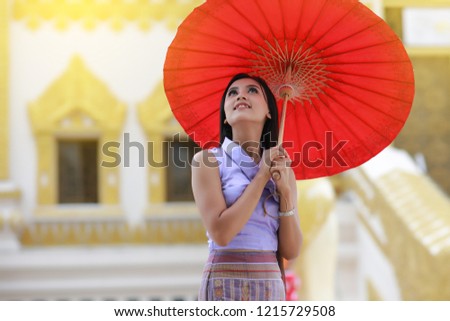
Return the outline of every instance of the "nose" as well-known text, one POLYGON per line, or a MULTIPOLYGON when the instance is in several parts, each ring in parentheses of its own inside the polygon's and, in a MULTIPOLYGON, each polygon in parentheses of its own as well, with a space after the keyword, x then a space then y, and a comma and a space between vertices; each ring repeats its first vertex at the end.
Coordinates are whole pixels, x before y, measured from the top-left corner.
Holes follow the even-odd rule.
POLYGON ((242 99, 246 100, 247 99, 246 96, 245 96, 241 94, 239 94, 239 96, 237 98, 238 101, 242 99))

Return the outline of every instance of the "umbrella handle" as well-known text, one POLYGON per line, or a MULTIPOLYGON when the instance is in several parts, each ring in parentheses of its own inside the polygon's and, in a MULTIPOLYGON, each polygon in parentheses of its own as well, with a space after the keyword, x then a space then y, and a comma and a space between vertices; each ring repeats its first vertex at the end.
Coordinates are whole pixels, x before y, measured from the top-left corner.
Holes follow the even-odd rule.
MULTIPOLYGON (((290 98, 290 94, 286 93, 281 97, 283 97, 283 101, 282 112, 280 123, 279 134, 278 139, 277 146, 281 146, 283 142, 284 133, 285 121, 286 115, 287 103, 290 98)), ((280 175, 279 171, 276 171, 272 173, 272 178, 277 181, 281 178, 281 173, 280 175)))

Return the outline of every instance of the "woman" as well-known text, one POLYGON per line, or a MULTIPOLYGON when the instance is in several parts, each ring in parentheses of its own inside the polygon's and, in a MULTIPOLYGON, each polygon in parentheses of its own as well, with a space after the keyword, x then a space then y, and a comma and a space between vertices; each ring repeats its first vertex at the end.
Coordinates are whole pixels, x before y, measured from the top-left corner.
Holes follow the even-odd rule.
POLYGON ((201 151, 194 156, 192 171, 192 182, 194 197, 207 231, 210 254, 204 270, 199 300, 285 300, 285 292, 282 276, 277 260, 277 254, 287 260, 293 259, 298 255, 302 239, 296 206, 296 183, 288 155, 284 149, 276 145, 278 134, 278 120, 276 99, 263 79, 243 74, 239 74, 232 78, 224 92, 221 103, 221 147, 201 151), (270 177, 276 172, 279 176, 275 181, 270 177))

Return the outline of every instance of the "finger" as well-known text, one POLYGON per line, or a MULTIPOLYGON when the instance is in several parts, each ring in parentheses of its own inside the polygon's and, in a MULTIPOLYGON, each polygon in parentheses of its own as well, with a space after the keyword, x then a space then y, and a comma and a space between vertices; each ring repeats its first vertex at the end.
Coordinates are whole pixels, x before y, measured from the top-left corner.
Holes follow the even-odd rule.
POLYGON ((292 162, 290 159, 282 158, 284 159, 278 159, 271 162, 271 167, 281 168, 286 168, 290 167, 290 166, 292 162))
POLYGON ((272 165, 274 166, 271 166, 269 170, 271 173, 282 170, 283 169, 282 166, 276 165, 272 165))
POLYGON ((285 175, 287 173, 286 168, 271 168, 269 171, 272 176, 273 177, 275 173, 279 174, 280 175, 285 175))
POLYGON ((278 147, 273 147, 272 154, 270 154, 274 157, 272 158, 276 158, 280 156, 281 156, 281 155, 280 151, 278 147))
POLYGON ((275 171, 271 172, 271 175, 274 180, 277 181, 281 178, 281 175, 279 171, 275 171))
POLYGON ((287 167, 290 167, 292 162, 292 160, 288 157, 284 157, 282 160, 283 164, 287 167))
POLYGON ((285 155, 285 153, 283 147, 279 146, 277 150, 277 157, 284 157, 285 155))
POLYGON ((289 157, 289 155, 285 148, 284 147, 280 145, 279 147, 279 151, 280 155, 282 155, 286 157, 289 157))
POLYGON ((269 171, 272 173, 273 172, 282 172, 286 170, 288 168, 285 166, 280 164, 276 164, 276 165, 270 167, 269 171))

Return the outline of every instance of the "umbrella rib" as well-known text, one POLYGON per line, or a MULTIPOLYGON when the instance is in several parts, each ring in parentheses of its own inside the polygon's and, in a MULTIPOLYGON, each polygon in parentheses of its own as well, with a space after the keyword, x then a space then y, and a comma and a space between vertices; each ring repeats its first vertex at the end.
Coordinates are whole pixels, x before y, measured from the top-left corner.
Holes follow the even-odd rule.
MULTIPOLYGON (((309 125, 310 125, 311 131, 312 132, 314 137, 316 141, 316 142, 321 141, 317 139, 317 135, 318 136, 315 130, 314 131, 314 127, 310 120, 310 115, 307 116, 307 117, 309 125)), ((322 148, 320 149, 319 150, 321 157, 322 155, 322 160, 325 160, 326 158, 323 151, 323 148, 322 148)), ((327 176, 331 175, 330 174, 329 170, 327 166, 324 166, 325 169, 327 173, 327 176)), ((313 105, 315 104, 311 104, 316 111, 317 111, 316 106, 313 105)), ((304 112, 307 113, 307 111, 304 112)))
POLYGON ((340 80, 333 79, 334 82, 339 83, 360 89, 365 91, 368 92, 380 95, 390 99, 396 100, 402 103, 406 103, 406 104, 410 103, 410 101, 401 99, 397 97, 388 95, 381 92, 376 91, 365 88, 358 85, 353 84, 340 80))
MULTIPOLYGON (((311 121, 310 120, 310 112, 305 107, 304 112, 304 117, 307 119, 307 122, 306 122, 309 126, 311 132, 316 142, 320 142, 319 138, 318 140, 317 138, 317 134, 314 129, 314 127, 311 121)), ((301 118, 303 115, 299 114, 301 113, 297 113, 295 114, 296 118, 296 122, 299 123, 301 122, 301 118)), ((323 160, 324 159, 325 159, 322 149, 318 149, 319 152, 323 160)), ((327 173, 328 176, 329 174, 329 172, 328 167, 327 169, 326 166, 324 167, 327 173)), ((312 104, 311 105, 317 112, 317 108, 312 104)), ((301 150, 303 151, 303 146, 301 146, 301 150)), ((305 155, 302 155, 302 157, 305 157, 305 155)), ((303 173, 305 173, 304 171, 303 169, 303 173)))
POLYGON ((302 57, 305 54, 309 54, 306 52, 310 49, 303 51, 303 46, 305 43, 305 41, 302 41, 302 43, 299 47, 295 52, 295 53, 292 58, 292 61, 299 61, 302 57))
MULTIPOLYGON (((203 79, 199 81, 194 82, 181 85, 176 86, 178 87, 169 88, 171 87, 166 87, 166 91, 172 91, 176 89, 184 88, 209 82, 210 81, 219 80, 225 78, 225 76, 225 75, 224 75, 216 77, 207 79, 203 79)), ((232 77, 234 74, 229 73, 231 74, 227 75, 226 76, 228 77, 232 77)))
POLYGON ((184 130, 187 132, 192 130, 191 129, 196 127, 197 125, 214 115, 217 111, 213 109, 210 113, 206 114, 205 116, 200 119, 197 119, 194 123, 190 123, 188 127, 184 130))
MULTIPOLYGON (((345 109, 350 113, 353 115, 374 132, 377 133, 377 134, 388 142, 392 141, 390 139, 390 138, 380 132, 374 128, 371 124, 360 117, 347 108, 342 104, 332 97, 331 98, 332 100, 345 109)), ((340 120, 341 122, 345 124, 350 131, 352 126, 346 123, 339 117, 338 113, 334 113, 340 120)), ((369 150, 366 148, 374 157, 375 154, 374 154, 369 150)), ((357 138, 360 142, 362 141, 357 138)), ((361 144, 363 145, 366 147, 365 144, 361 144)), ((396 120, 398 119, 392 118, 396 120)), ((404 123, 402 122, 400 121, 400 123, 404 123)))
MULTIPOLYGON (((213 15, 211 15, 205 12, 204 11, 201 6, 197 8, 197 10, 205 15, 209 18, 211 18, 219 22, 237 32, 242 34, 243 30, 235 28, 235 26, 224 21, 213 15)), ((246 38, 255 45, 257 46, 258 44, 250 37, 246 35, 246 38)), ((234 7, 232 8, 235 10, 236 10, 234 7)), ((246 20, 247 22, 247 19, 246 20)), ((254 29, 254 26, 253 27, 254 29)))
POLYGON ((378 60, 380 61, 351 61, 335 63, 328 63, 325 65, 330 66, 350 65, 354 65, 358 64, 362 65, 367 64, 395 64, 393 65, 400 64, 410 64, 410 60, 394 60, 384 61, 378 60))
POLYGON ((311 32, 314 28, 318 21, 324 11, 323 9, 327 1, 324 1, 322 4, 321 8, 320 8, 318 16, 315 18, 314 22, 309 29, 307 33, 304 37, 304 43, 310 36, 311 32))
POLYGON ((354 73, 339 71, 341 72, 331 71, 330 72, 330 73, 344 75, 361 77, 378 80, 381 80, 390 81, 402 84, 405 84, 409 85, 414 83, 410 81, 399 80, 395 79, 391 79, 382 77, 377 77, 370 75, 366 75, 354 73))
MULTIPOLYGON (((301 9, 299 10, 300 12, 299 18, 297 22, 297 25, 295 29, 295 37, 296 41, 298 39, 297 34, 298 36, 301 26, 301 22, 303 21, 304 11, 305 13, 304 7, 304 3, 302 0, 301 5, 301 9)), ((303 42, 304 44, 304 40, 303 38, 303 42)))
POLYGON ((341 55, 346 54, 357 51, 372 48, 373 50, 373 48, 394 43, 398 43, 398 40, 394 39, 389 41, 383 42, 362 47, 354 48, 352 49, 339 52, 333 52, 333 54, 331 55, 325 55, 321 56, 323 59, 328 58, 335 57, 341 55))
MULTIPOLYGON (((294 61, 296 60, 295 56, 296 57, 302 49, 303 47, 303 45, 302 45, 296 50, 291 50, 289 59, 290 61, 294 61)), ((292 48, 296 48, 297 40, 298 39, 294 39, 294 41, 292 47, 292 48)), ((287 44, 286 42, 286 46, 287 48, 287 44)))
MULTIPOLYGON (((366 102, 354 96, 335 87, 331 86, 329 87, 343 94, 368 107, 386 116, 394 120, 400 122, 398 123, 403 123, 403 120, 393 116, 394 115, 388 114, 385 111, 381 110, 374 106, 369 104, 366 102)), ((350 109, 347 108, 342 105, 347 111, 351 112, 350 109)))
MULTIPOLYGON (((359 143, 364 148, 373 156, 374 156, 374 154, 358 136, 352 129, 352 127, 341 118, 338 113, 333 112, 333 113, 338 121, 345 126, 346 129, 352 134, 354 139, 356 139, 359 143)), ((328 97, 331 99, 337 104, 345 108, 346 109, 340 102, 336 101, 333 97, 328 97)), ((322 115, 319 115, 327 126, 327 128, 331 128, 322 115)), ((320 102, 321 101, 330 111, 331 109, 323 100, 319 98, 320 102)), ((356 115, 352 113, 354 116, 361 120, 361 118, 356 115)), ((369 126, 371 129, 378 133, 376 130, 375 130, 370 126, 369 126)), ((368 125, 366 121, 361 121, 365 124, 368 125)), ((382 136, 382 137, 386 139, 386 137, 382 136)))
MULTIPOLYGON (((262 9, 259 2, 257 1, 255 1, 255 3, 259 10, 266 23, 273 38, 276 39, 275 33, 274 33, 268 20, 266 15, 264 14, 264 10, 262 10, 262 9)), ((263 39, 267 39, 267 36, 263 36, 262 34, 258 32, 262 38, 263 39)))
POLYGON ((194 32, 206 37, 214 39, 217 39, 225 42, 227 45, 231 43, 231 44, 241 48, 244 50, 249 50, 241 44, 237 42, 233 42, 232 39, 220 37, 219 35, 215 35, 204 32, 191 28, 187 27, 183 27, 183 30, 186 31, 193 33, 195 33, 194 32))
MULTIPOLYGON (((255 1, 256 5, 265 21, 272 36, 275 41, 275 46, 280 50, 278 50, 264 37, 260 34, 265 39, 265 42, 272 51, 272 52, 266 49, 261 46, 258 46, 261 50, 263 54, 267 61, 272 60, 277 64, 281 71, 288 60, 288 57, 284 55, 288 52, 283 51, 271 26, 267 17, 261 7, 259 2, 255 1), (274 55, 270 54, 274 52, 279 59, 277 59, 274 55)), ((273 64, 269 64, 269 69, 263 74, 268 75, 273 74, 271 75, 277 74, 274 68, 273 64)), ((286 27, 283 23, 284 29, 283 27, 284 40, 286 37, 286 27)), ((282 10, 282 6, 280 2, 278 2, 280 5, 280 13, 283 14, 282 10)), ((262 62, 261 58, 255 53, 261 63, 262 62)))
MULTIPOLYGON (((240 13, 232 3, 229 3, 230 7, 234 9, 234 11, 242 17, 251 24, 254 30, 260 35, 261 39, 266 39, 266 37, 261 34, 256 26, 251 23, 251 20, 245 19, 247 18, 240 13)), ((234 28, 234 26, 227 23, 220 19, 215 16, 210 16, 214 19, 229 27, 238 32, 242 32, 242 30, 237 30, 239 29, 234 28)), ((272 30, 271 29, 266 16, 263 13, 259 5, 259 3, 257 3, 257 5, 263 16, 275 40, 275 37, 272 30)), ((263 52, 263 53, 267 51, 267 50, 255 42, 251 37, 247 37, 256 47, 260 48, 263 52)), ((270 43, 266 40, 265 42, 273 49, 273 48, 270 43)), ((208 14, 202 10, 198 10, 201 12, 206 15, 208 14)), ((243 59, 247 59, 249 58, 238 57, 243 59)), ((254 54, 256 54, 254 52, 250 51, 254 54)))
MULTIPOLYGON (((234 5, 232 2, 228 2, 229 6, 234 9, 236 13, 242 17, 244 21, 247 21, 259 35, 262 38, 260 39, 264 39, 267 37, 263 35, 262 35, 259 30, 253 23, 252 19, 248 19, 248 17, 243 15, 234 5)), ((253 40, 252 42, 256 44, 253 40)), ((273 36, 273 33, 272 34, 273 36)))
MULTIPOLYGON (((271 55, 269 51, 262 47, 260 47, 262 54, 263 55, 259 55, 255 53, 253 54, 257 57, 256 61, 255 59, 249 59, 249 62, 253 63, 253 64, 252 68, 262 70, 268 70, 265 74, 270 75, 268 76, 278 75, 277 71, 275 67, 278 63, 278 67, 282 68, 281 62, 283 58, 278 52, 277 55, 271 55)), ((269 47, 273 48, 270 43, 268 43, 269 47)))
POLYGON ((176 111, 182 108, 186 108, 186 106, 188 106, 202 100, 207 97, 222 93, 224 91, 222 89, 200 96, 193 100, 190 100, 190 101, 183 104, 177 105, 179 106, 173 107, 171 106, 172 111, 176 111))
MULTIPOLYGON (((295 133, 294 137, 300 137, 300 133, 298 129, 298 126, 291 126, 291 128, 294 127, 295 129, 295 133)), ((300 168, 302 172, 302 177, 305 177, 305 168, 302 166, 300 166, 300 168)), ((297 118, 299 114, 294 112, 295 119, 296 117, 295 123, 298 124, 300 123, 297 118)), ((293 109, 294 108, 287 108, 287 112, 293 109)), ((299 165, 301 165, 301 159, 300 157, 300 161, 299 165)), ((289 115, 286 115, 286 119, 288 116, 289 115)), ((295 156, 294 159, 292 160, 295 160, 295 156)), ((292 101, 291 103, 293 103, 292 101)), ((300 156, 301 158, 301 155, 300 156)))
MULTIPOLYGON (((263 51, 265 57, 279 62, 279 61, 283 60, 283 56, 275 49, 269 41, 265 40, 265 42, 269 47, 269 48, 273 50, 271 51, 276 53, 276 56, 270 54, 271 52, 260 46, 260 47, 263 51), (276 57, 277 55, 279 59, 276 59, 276 57), (266 53, 270 55, 268 56, 266 54, 266 53)), ((279 45, 277 41, 276 43, 278 45, 279 45)))
MULTIPOLYGON (((371 28, 372 28, 381 23, 382 23, 382 20, 379 20, 379 21, 372 25, 369 25, 362 29, 357 31, 354 33, 344 38, 340 39, 335 42, 330 44, 326 47, 320 49, 322 52, 337 44, 347 40, 361 33, 366 31, 371 28)), ((395 40, 393 41, 397 41, 399 40, 395 40)))
POLYGON ((176 72, 179 71, 190 71, 206 69, 206 70, 214 68, 232 68, 239 69, 246 68, 250 69, 250 67, 245 67, 241 65, 232 65, 227 64, 223 65, 215 65, 201 66, 203 65, 188 67, 184 67, 164 68, 164 71, 176 72))
MULTIPOLYGON (((283 33, 283 39, 286 39, 287 36, 286 35, 287 25, 286 27, 285 19, 282 19, 283 29, 282 27, 283 33)), ((279 9, 280 9, 281 16, 283 16, 283 7, 281 3, 281 0, 278 0, 279 9)))
POLYGON ((173 50, 177 50, 185 52, 191 52, 200 53, 217 55, 235 58, 246 60, 248 60, 247 57, 239 56, 233 54, 229 54, 221 52, 215 51, 217 52, 211 51, 203 50, 191 48, 186 48, 175 46, 171 46, 172 51, 173 50))
MULTIPOLYGON (((267 45, 272 49, 272 51, 276 53, 276 55, 271 55, 271 52, 262 47, 260 47, 260 48, 265 59, 265 61, 263 59, 260 55, 254 54, 257 56, 257 60, 248 60, 251 62, 260 62, 261 64, 260 65, 256 64, 253 67, 256 69, 263 70, 262 74, 270 76, 277 75, 279 74, 275 68, 276 63, 282 69, 283 65, 282 67, 281 61, 285 60, 285 58, 266 40, 267 45), (267 63, 269 64, 263 63, 266 61, 268 62, 271 61, 274 63, 267 63), (278 60, 277 58, 278 55, 278 60)), ((279 45, 278 42, 277 45, 279 45)))
POLYGON ((358 2, 356 2, 354 6, 349 10, 338 20, 326 31, 319 37, 317 39, 311 46, 314 47, 318 42, 324 38, 324 36, 328 34, 328 32, 334 28, 340 23, 354 10, 359 6, 358 2))
MULTIPOLYGON (((373 155, 372 151, 369 149, 367 147, 364 143, 352 129, 352 126, 351 126, 343 120, 344 119, 339 116, 339 113, 335 113, 333 110, 333 113, 340 123, 344 125, 347 130, 350 131, 354 138, 359 141, 360 144, 372 155, 373 155)), ((348 111, 352 114, 357 118, 361 120, 364 124, 369 125, 359 117, 345 107, 339 102, 331 96, 327 96, 337 104, 339 105, 348 111)), ((322 103, 325 106, 331 111, 332 110, 329 105, 324 102, 319 96, 318 98, 322 103)), ((325 118, 320 114, 320 116, 324 122, 327 126, 327 128, 331 128, 325 118)), ((375 131, 370 125, 369 127, 375 131)), ((383 138, 387 138, 385 137, 383 136, 383 138)))
MULTIPOLYGON (((392 81, 403 84, 411 85, 415 84, 413 80, 401 80, 389 78, 376 77, 371 75, 366 75, 341 71, 334 71, 333 68, 326 68, 330 75, 331 74, 357 76, 373 79, 392 81)), ((367 64, 371 65, 380 64, 389 64, 398 65, 403 63, 409 65, 411 61, 393 61, 365 62, 352 62, 336 64, 329 64, 328 66, 352 65, 362 65, 367 64)), ((337 80, 333 79, 335 81, 339 81, 337 80)))

